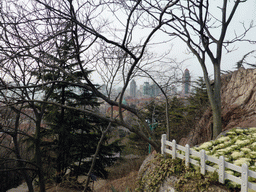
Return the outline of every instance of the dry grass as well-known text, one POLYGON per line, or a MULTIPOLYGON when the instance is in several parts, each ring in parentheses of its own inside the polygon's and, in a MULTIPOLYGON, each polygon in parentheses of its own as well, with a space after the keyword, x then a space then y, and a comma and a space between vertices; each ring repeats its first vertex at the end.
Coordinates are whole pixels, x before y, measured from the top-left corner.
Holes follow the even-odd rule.
POLYGON ((121 178, 126 176, 130 174, 129 173, 136 171, 138 171, 145 158, 144 155, 143 157, 131 159, 124 159, 119 161, 113 166, 108 168, 109 173, 108 180, 113 180, 121 178))
POLYGON ((112 180, 107 180, 104 184, 104 186, 100 186, 100 187, 97 186, 103 184, 99 181, 100 182, 99 184, 97 180, 95 183, 95 184, 94 188, 95 192, 112 192, 112 187, 117 191, 122 192, 126 190, 128 187, 129 191, 135 191, 136 185, 136 180, 138 175, 138 171, 133 171, 124 177, 118 179, 112 180))
POLYGON ((109 175, 109 176, 107 180, 99 180, 95 182, 94 187, 95 192, 112 192, 111 188, 113 188, 117 191, 121 191, 119 192, 125 191, 128 187, 129 191, 135 191, 136 186, 136 182, 138 174, 138 171, 145 158, 146 157, 141 157, 139 158, 131 159, 127 159, 121 160, 118 162, 113 166, 109 168, 108 167, 109 175))
MULTIPOLYGON (((129 191, 135 191, 136 186, 136 182, 138 174, 138 171, 145 158, 146 157, 139 157, 141 158, 128 159, 124 159, 119 161, 113 166, 108 168, 109 174, 109 176, 107 180, 103 179, 99 179, 93 183, 90 183, 90 187, 92 188, 94 192, 112 192, 111 188, 113 188, 117 191, 122 192, 126 190, 128 187, 129 191)), ((62 185, 55 186, 51 185, 47 185, 47 192, 82 192, 81 184, 78 183, 72 180, 67 180, 66 182, 62 183, 62 185)), ((83 177, 79 177, 79 182, 83 181, 85 178, 85 176, 81 176, 83 177)))

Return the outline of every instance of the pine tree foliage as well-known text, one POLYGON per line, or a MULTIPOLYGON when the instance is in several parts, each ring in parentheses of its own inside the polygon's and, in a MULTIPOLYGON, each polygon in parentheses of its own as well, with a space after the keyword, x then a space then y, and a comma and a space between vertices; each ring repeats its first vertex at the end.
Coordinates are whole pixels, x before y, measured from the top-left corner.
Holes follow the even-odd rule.
MULTIPOLYGON (((45 138, 42 143, 42 149, 47 172, 47 175, 54 176, 57 183, 61 182, 68 169, 70 169, 72 175, 86 174, 89 170, 94 153, 103 131, 109 123, 89 115, 86 115, 79 111, 70 109, 52 104, 48 104, 45 117, 46 128, 42 129, 42 134, 45 138)), ((35 73, 42 82, 53 82, 42 88, 47 93, 52 90, 49 101, 62 105, 85 109, 89 109, 97 112, 97 108, 100 104, 98 101, 96 96, 89 90, 76 86, 73 77, 72 79, 65 73, 62 71, 67 71, 80 82, 83 78, 81 72, 76 70, 78 67, 77 56, 74 52, 75 46, 72 35, 68 33, 56 42, 56 52, 48 53, 44 53, 43 55, 46 61, 54 63, 57 70, 54 70, 45 68, 39 73, 35 73)), ((108 144, 108 137, 106 137, 101 148, 95 165, 94 174, 103 177, 108 176, 105 167, 110 165, 116 160, 112 156, 120 151, 118 141, 108 144)), ((91 71, 86 71, 88 76, 90 75, 91 71)))

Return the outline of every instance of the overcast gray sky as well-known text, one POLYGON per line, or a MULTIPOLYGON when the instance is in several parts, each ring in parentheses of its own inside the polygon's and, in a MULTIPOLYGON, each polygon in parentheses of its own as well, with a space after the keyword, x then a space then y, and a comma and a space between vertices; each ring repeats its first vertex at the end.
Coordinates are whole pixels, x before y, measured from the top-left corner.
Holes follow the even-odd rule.
MULTIPOLYGON (((188 67, 193 78, 195 78, 199 76, 203 76, 202 70, 200 65, 195 56, 188 54, 187 48, 185 44, 180 40, 176 39, 172 41, 164 44, 151 46, 149 51, 155 52, 159 54, 166 52, 172 47, 172 48, 168 57, 177 60, 177 62, 187 59, 182 66, 184 71, 188 67)), ((246 27, 248 27, 252 20, 253 21, 256 26, 256 0, 247 0, 247 2, 240 4, 232 21, 228 29, 226 39, 233 37, 235 33, 238 35, 243 32, 243 27, 242 22, 244 22, 246 27)), ((256 44, 250 44, 246 42, 240 42, 230 46, 236 50, 230 53, 226 53, 224 49, 223 52, 221 69, 230 71, 235 70, 235 66, 236 62, 240 60, 245 54, 255 49, 256 49, 256 44)), ((154 41, 157 42, 165 41, 170 38, 160 33, 156 33, 154 37, 154 41)), ((216 9, 216 16, 221 13, 220 9, 216 7, 223 1, 221 0, 211 0, 211 6, 216 9)), ((256 41, 256 28, 252 28, 246 37, 248 39, 256 41)), ((209 74, 213 74, 212 65, 210 60, 207 65, 208 70, 209 74)), ((121 16, 119 19, 126 22, 126 15, 122 20, 121 16)), ((140 34, 144 33, 143 29, 141 29, 140 34)), ((255 57, 254 60, 249 60, 256 63, 255 57)), ((144 80, 140 80, 142 81, 138 84, 142 84, 144 80)), ((95 78, 98 79, 99 77, 95 78)))
MULTIPOLYGON (((227 39, 232 36, 234 36, 235 31, 238 35, 244 31, 242 29, 243 27, 241 23, 245 22, 246 26, 249 26, 250 22, 254 20, 254 25, 256 25, 256 0, 247 0, 247 2, 241 4, 238 8, 234 18, 229 26, 228 31, 226 38, 227 39)), ((223 49, 223 54, 221 68, 223 70, 234 70, 236 62, 240 60, 244 55, 252 50, 256 50, 256 44, 250 44, 246 42, 240 42, 233 44, 230 48, 234 46, 236 50, 230 53, 226 53, 223 49)), ((187 60, 184 64, 183 68, 188 68, 193 76, 203 76, 201 68, 196 58, 191 54, 189 55, 185 54, 186 46, 183 44, 181 47, 181 43, 176 42, 172 42, 173 46, 174 46, 171 52, 171 54, 179 60, 181 60, 186 57, 191 59, 187 60)), ((256 28, 252 28, 246 37, 248 39, 256 41, 256 28)), ((211 64, 207 65, 210 74, 213 74, 212 64, 209 62, 211 64)), ((256 59, 251 57, 250 61, 254 62, 256 65, 256 59)), ((220 2, 219 0, 214 2, 220 2)))

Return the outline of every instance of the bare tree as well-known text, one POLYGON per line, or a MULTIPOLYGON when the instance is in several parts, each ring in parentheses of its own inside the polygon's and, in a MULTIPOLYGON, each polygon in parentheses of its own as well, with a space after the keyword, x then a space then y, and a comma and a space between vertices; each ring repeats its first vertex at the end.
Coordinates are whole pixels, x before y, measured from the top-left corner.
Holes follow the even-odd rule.
POLYGON ((34 191, 33 187, 32 182, 34 178, 34 175, 36 175, 37 171, 36 165, 30 161, 33 155, 33 154, 26 149, 28 146, 27 142, 23 142, 27 138, 32 138, 29 134, 32 128, 28 121, 30 119, 23 115, 24 114, 24 110, 22 105, 18 107, 9 106, 2 103, 2 109, 8 109, 3 113, 1 114, 2 120, 1 125, 2 123, 2 129, 0 132, 9 135, 13 145, 8 146, 6 145, 0 145, 0 147, 11 151, 16 158, 12 158, 6 159, 6 162, 10 161, 14 161, 17 167, 13 167, 11 171, 17 171, 21 172, 27 184, 29 191, 32 192, 34 191), (10 112, 9 114, 6 112, 10 112))
MULTIPOLYGON (((213 139, 221 132, 221 122, 220 71, 223 48, 228 49, 228 45, 237 41, 242 41, 245 35, 252 26, 245 29, 245 33, 230 40, 225 40, 228 28, 239 5, 244 1, 238 0, 233 3, 224 0, 221 8, 217 8, 221 13, 221 19, 211 13, 209 0, 203 1, 183 0, 163 1, 145 1, 141 0, 135 1, 78 1, 67 0, 63 1, 29 0, 27 6, 10 1, 6 1, 1 8, 1 41, 1 66, 7 73, 2 78, 3 90, 11 90, 17 95, 12 99, 12 104, 27 103, 34 112, 36 128, 35 139, 36 143, 37 165, 41 167, 40 146, 40 128, 46 104, 51 104, 77 110, 125 127, 137 134, 143 139, 151 144, 157 151, 161 150, 158 142, 150 138, 142 130, 134 128, 124 117, 124 110, 128 111, 139 119, 142 125, 150 132, 144 116, 136 109, 122 103, 124 95, 130 81, 138 70, 142 68, 146 52, 156 32, 161 31, 167 34, 172 38, 177 37, 184 41, 190 50, 197 58, 203 70, 209 98, 213 112, 213 139), (88 109, 76 109, 69 106, 48 101, 50 92, 43 97, 36 97, 37 88, 45 86, 51 87, 60 82, 55 79, 51 81, 43 82, 31 75, 32 72, 43 72, 44 70, 55 71, 60 71, 73 80, 72 84, 86 89, 92 92, 111 106, 119 106, 118 118, 109 117, 88 109), (88 75, 88 70, 94 70, 96 65, 110 68, 110 64, 115 68, 107 81, 111 84, 116 80, 117 72, 121 71, 122 88, 118 102, 108 95, 104 95, 94 84, 88 75), (83 76, 83 80, 78 79, 69 71, 61 68, 56 63, 66 59, 58 57, 58 43, 67 32, 71 35, 74 46, 73 54, 77 67, 73 72, 79 71, 83 76), (206 65, 209 59, 214 68, 214 85, 212 89, 206 65), (16 84, 6 85, 7 78, 15 79, 16 84), (147 30, 141 32, 141 25, 147 30), (230 3, 231 7, 227 8, 230 3)), ((43 177, 39 173, 41 180, 41 191, 45 191, 43 177)))
MULTIPOLYGON (((39 98, 43 101, 47 101, 51 92, 51 88, 44 96, 38 88, 37 84, 41 83, 40 78, 35 78, 35 72, 43 72, 46 67, 41 65, 42 62, 47 63, 40 52, 34 49, 36 46, 39 50, 43 47, 48 50, 53 44, 44 44, 44 41, 38 40, 42 38, 40 33, 36 33, 37 25, 39 25, 40 21, 35 21, 32 26, 29 20, 30 16, 23 22, 25 11, 17 4, 9 4, 9 2, 5 2, 1 14, 1 23, 0 28, 1 36, 0 40, 1 48, 0 59, 1 57, 1 74, 0 78, 1 84, 1 102, 6 106, 17 112, 17 115, 14 132, 13 139, 15 143, 15 153, 17 157, 19 166, 22 168, 24 166, 21 160, 23 160, 18 149, 17 137, 22 133, 19 121, 19 114, 21 113, 31 120, 33 123, 33 131, 27 135, 33 142, 35 158, 35 162, 36 172, 38 176, 40 185, 40 191, 45 191, 44 171, 43 168, 41 148, 42 136, 41 134, 42 122, 46 104, 39 104, 32 101, 39 98), (23 105, 22 109, 28 109, 25 112, 19 108, 23 105)), ((29 178, 25 172, 25 179, 29 187, 29 191, 33 191, 32 182, 33 178, 29 178)), ((47 38, 51 39, 54 37, 49 37, 47 38)))
MULTIPOLYGON (((241 60, 239 60, 236 64, 236 68, 238 69, 242 67, 244 67, 244 65, 249 65, 251 67, 256 67, 256 64, 250 62, 246 60, 247 58, 248 57, 254 53, 256 52, 256 50, 253 50, 249 52, 244 55, 241 60)), ((255 56, 254 57, 255 59, 255 56)))
MULTIPOLYGON (((221 113, 221 96, 220 92, 221 84, 221 64, 223 49, 231 51, 228 46, 233 43, 240 41, 254 42, 244 39, 247 33, 253 26, 251 23, 247 28, 243 23, 244 31, 240 36, 235 34, 232 39, 226 40, 227 32, 229 26, 237 10, 237 7, 242 3, 246 3, 246 1, 238 0, 231 2, 227 0, 223 0, 222 5, 214 5, 214 2, 201 0, 197 1, 189 0, 187 1, 179 1, 171 12, 166 13, 170 18, 174 19, 174 22, 168 23, 168 27, 162 28, 164 32, 168 34, 172 38, 177 37, 185 43, 191 52, 195 55, 199 62, 203 71, 204 77, 206 83, 208 95, 213 114, 213 124, 212 137, 215 139, 222 130, 221 113), (214 69, 214 86, 211 86, 207 64, 209 61, 214 69)), ((161 12, 163 8, 159 3, 156 7, 161 12)), ((150 8, 148 12, 150 14, 150 8)))
MULTIPOLYGON (((182 62, 178 62, 172 59, 166 59, 167 61, 160 60, 156 61, 155 62, 159 63, 158 68, 154 67, 149 69, 145 69, 138 67, 142 74, 138 76, 142 77, 146 77, 150 79, 160 90, 161 94, 164 96, 165 100, 165 104, 166 128, 167 139, 170 140, 171 134, 174 131, 170 125, 169 118, 169 98, 172 97, 176 96, 177 93, 174 93, 174 90, 171 90, 173 86, 175 87, 179 86, 179 85, 182 81, 181 76, 182 78, 182 69, 181 69, 183 61, 182 62)), ((151 121, 153 122, 153 118, 151 121)))
MULTIPOLYGON (((70 0, 65 3, 61 1, 42 2, 28 1, 29 6, 22 6, 17 3, 6 1, 1 10, 1 23, 0 27, 1 35, 1 65, 2 69, 1 80, 2 84, 1 89, 9 104, 13 106, 22 104, 26 104, 33 112, 33 119, 35 126, 34 137, 35 157, 40 186, 40 191, 45 192, 45 185, 41 152, 41 145, 42 139, 41 130, 41 125, 46 105, 53 104, 63 107, 68 107, 63 104, 52 103, 48 101, 49 96, 55 84, 59 82, 54 79, 46 82, 42 80, 45 71, 60 71, 73 79, 73 84, 94 92, 99 97, 106 101, 111 105, 119 106, 119 119, 108 118, 104 116, 97 114, 90 110, 81 110, 84 112, 106 120, 110 122, 124 126, 141 136, 145 140, 151 143, 154 148, 160 150, 160 145, 154 141, 149 139, 141 130, 134 129, 129 123, 124 121, 122 109, 125 109, 136 115, 143 120, 146 128, 147 125, 141 115, 133 108, 126 106, 121 103, 124 94, 136 65, 139 63, 143 56, 146 47, 150 39, 157 30, 152 30, 142 45, 137 46, 137 50, 133 53, 134 47, 129 45, 127 41, 128 34, 132 34, 129 28, 129 18, 127 24, 127 29, 121 42, 111 40, 101 34, 99 29, 108 23, 104 22, 96 27, 92 25, 97 14, 101 13, 106 4, 90 4, 90 10, 87 10, 87 4, 76 4, 70 0), (120 96, 119 102, 117 102, 99 92, 87 75, 87 67, 98 52, 94 52, 94 47, 103 43, 110 45, 105 47, 106 50, 116 48, 123 56, 123 60, 129 61, 124 81, 124 86, 120 96), (74 57, 80 67, 76 70, 80 70, 84 77, 84 81, 80 81, 68 71, 64 71, 56 63, 62 60, 65 62, 65 58, 58 58, 58 43, 66 32, 71 32, 74 46, 74 57), (45 95, 41 95, 39 88, 48 87, 49 91, 45 95), (85 10, 88 11, 88 18, 84 17, 85 10), (65 26, 71 25, 70 28, 65 26)), ((139 3, 134 3, 134 9, 129 16, 130 18, 139 3)), ((161 22, 157 29, 163 24, 161 22)), ((75 108, 69 107, 73 109, 80 110, 75 108)))
MULTIPOLYGON (((69 77, 74 79, 74 83, 91 91, 111 105, 119 106, 119 119, 113 119, 109 118, 108 121, 112 121, 126 127, 131 131, 136 133, 158 150, 160 149, 160 145, 154 141, 149 139, 141 130, 136 130, 128 123, 124 121, 123 114, 123 109, 127 110, 141 119, 145 127, 149 126, 145 122, 144 117, 135 109, 122 104, 124 93, 135 70, 138 65, 143 58, 146 48, 155 33, 164 25, 173 21, 173 19, 162 21, 162 13, 157 17, 161 20, 143 37, 141 41, 132 44, 133 36, 137 21, 141 12, 140 8, 142 1, 128 3, 130 10, 126 13, 125 18, 126 22, 121 26, 120 33, 111 35, 108 31, 111 29, 107 26, 108 22, 100 16, 105 8, 116 7, 115 3, 107 2, 81 3, 82 2, 66 1, 66 3, 55 1, 48 2, 37 0, 36 3, 32 1, 33 8, 24 9, 21 7, 24 12, 23 15, 29 15, 29 17, 23 17, 23 19, 15 22, 19 39, 22 43, 19 44, 19 53, 22 54, 25 49, 30 49, 23 55, 32 58, 42 64, 37 70, 45 67, 57 70, 62 70, 53 63, 48 63, 41 58, 54 46, 53 40, 64 33, 68 29, 62 28, 58 28, 54 25, 50 28, 46 26, 53 20, 60 23, 64 22, 72 25, 73 40, 75 44, 75 56, 79 65, 79 69, 84 75, 84 82, 79 81, 67 71, 62 71, 69 77), (104 51, 115 49, 118 53, 122 53, 123 61, 127 64, 124 71, 123 88, 118 103, 99 92, 87 75, 85 69, 93 62, 98 51, 94 53, 95 47, 104 44, 104 51), (22 25, 27 26, 31 30, 26 32, 22 25), (28 33, 30 38, 28 39, 28 33)), ((179 1, 167 2, 166 8, 170 8, 179 1)), ((47 55, 53 60, 59 59, 52 54, 47 55)), ((38 100, 30 99, 29 102, 41 102, 38 100)), ((89 110, 84 112, 91 113, 89 110)), ((40 86, 39 82, 36 86, 40 86)), ((4 32, 7 29, 3 28, 4 32)), ((18 46, 14 43, 13 45, 18 46)))

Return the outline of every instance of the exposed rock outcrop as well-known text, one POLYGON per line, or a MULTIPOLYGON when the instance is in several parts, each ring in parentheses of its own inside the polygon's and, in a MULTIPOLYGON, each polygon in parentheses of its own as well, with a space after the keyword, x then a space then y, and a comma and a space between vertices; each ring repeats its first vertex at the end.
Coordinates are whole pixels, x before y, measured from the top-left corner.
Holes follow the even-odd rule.
MULTIPOLYGON (((229 74, 222 75, 221 99, 222 99, 222 120, 223 124, 222 131, 228 130, 235 127, 252 127, 256 126, 256 69, 248 69, 240 68, 240 69, 229 74)), ((196 129, 189 134, 187 138, 183 138, 180 142, 181 145, 185 145, 187 143, 192 146, 202 143, 211 139, 212 113, 209 108, 204 114, 203 118, 200 121, 196 129)))

